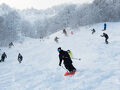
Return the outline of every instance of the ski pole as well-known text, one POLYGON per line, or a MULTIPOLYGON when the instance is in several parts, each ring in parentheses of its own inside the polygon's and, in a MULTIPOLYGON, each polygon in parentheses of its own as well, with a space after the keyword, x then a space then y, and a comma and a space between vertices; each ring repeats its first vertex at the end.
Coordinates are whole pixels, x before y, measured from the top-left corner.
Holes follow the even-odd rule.
POLYGON ((81 60, 81 58, 71 58, 77 60, 81 60))
POLYGON ((62 66, 61 66, 65 71, 70 72, 62 66))

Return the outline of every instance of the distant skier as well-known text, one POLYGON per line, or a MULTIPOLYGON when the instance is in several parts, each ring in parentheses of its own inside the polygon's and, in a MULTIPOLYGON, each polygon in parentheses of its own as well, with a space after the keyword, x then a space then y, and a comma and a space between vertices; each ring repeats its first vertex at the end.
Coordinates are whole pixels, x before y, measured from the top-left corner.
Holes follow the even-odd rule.
POLYGON ((76 68, 72 65, 72 61, 67 51, 63 51, 60 46, 57 50, 58 50, 59 54, 59 58, 60 62, 59 61, 59 66, 61 66, 62 60, 64 61, 64 65, 66 69, 70 72, 76 72, 76 68))
POLYGON ((96 32, 94 28, 90 31, 92 31, 92 35, 93 34, 96 32))
POLYGON ((12 42, 10 44, 9 42, 9 47, 10 49, 13 45, 14 46, 12 42))
POLYGON ((40 36, 40 42, 42 40, 42 36, 40 36))
POLYGON ((73 35, 73 31, 71 31, 72 36, 73 35))
POLYGON ((4 62, 5 58, 7 58, 7 56, 5 52, 4 52, 1 57, 1 58, 0 62, 4 62))
POLYGON ((106 33, 102 33, 104 34, 100 36, 103 37, 105 37, 105 43, 108 44, 108 41, 109 37, 106 33))
POLYGON ((19 52, 18 56, 18 60, 20 64, 23 59, 23 57, 19 52))
POLYGON ((102 31, 105 31, 107 26, 105 22, 104 24, 104 30, 102 31))
POLYGON ((58 39, 60 39, 56 36, 54 40, 57 44, 58 43, 58 39))
POLYGON ((65 35, 66 36, 67 36, 67 32, 64 28, 63 32, 65 35))

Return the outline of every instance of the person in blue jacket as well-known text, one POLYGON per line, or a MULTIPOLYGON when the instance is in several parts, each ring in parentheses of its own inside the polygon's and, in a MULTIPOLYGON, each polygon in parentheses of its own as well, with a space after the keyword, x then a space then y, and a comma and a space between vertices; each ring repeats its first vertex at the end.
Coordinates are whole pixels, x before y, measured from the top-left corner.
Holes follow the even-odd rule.
POLYGON ((104 24, 104 29, 105 31, 107 26, 105 22, 104 24))

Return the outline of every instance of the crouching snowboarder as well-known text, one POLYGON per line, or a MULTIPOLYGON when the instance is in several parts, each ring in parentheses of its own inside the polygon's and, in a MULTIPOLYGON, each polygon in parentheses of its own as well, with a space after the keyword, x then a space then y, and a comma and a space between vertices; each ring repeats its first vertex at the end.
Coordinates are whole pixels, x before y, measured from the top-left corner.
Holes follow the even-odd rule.
POLYGON ((20 64, 23 59, 23 57, 19 52, 18 56, 18 60, 20 64))
POLYGON ((100 36, 103 37, 105 37, 105 43, 108 44, 108 41, 107 41, 109 37, 106 33, 102 33, 104 34, 100 36))
POLYGON ((61 66, 62 60, 65 61, 63 62, 66 69, 70 72, 76 72, 76 68, 72 65, 72 61, 67 51, 63 51, 59 46, 58 50, 59 54, 59 58, 60 62, 59 61, 59 66, 61 66))

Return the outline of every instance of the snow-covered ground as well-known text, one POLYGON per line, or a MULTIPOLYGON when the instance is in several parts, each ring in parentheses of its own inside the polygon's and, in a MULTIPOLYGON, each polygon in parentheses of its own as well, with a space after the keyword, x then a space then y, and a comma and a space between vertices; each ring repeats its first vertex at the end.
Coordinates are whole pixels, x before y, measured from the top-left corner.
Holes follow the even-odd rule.
POLYGON ((0 53, 0 54, 5 51, 8 57, 3 63, 0 63, 0 90, 120 90, 120 22, 115 22, 117 23, 107 23, 108 26, 106 31, 103 32, 106 32, 109 36, 109 40, 107 41, 111 42, 107 45, 106 45, 103 37, 99 36, 102 35, 103 23, 93 25, 89 26, 81 27, 80 28, 75 30, 73 35, 70 34, 70 30, 68 33, 69 33, 67 37, 63 35, 62 31, 53 34, 48 38, 43 41, 26 38, 26 41, 22 44, 17 43, 16 42, 15 47, 8 49, 10 48, 0 48, 2 49, 0 53), (58 47, 62 47, 65 51, 66 50, 70 49, 72 51, 74 59, 75 58, 79 58, 83 59, 81 61, 77 60, 73 60, 73 64, 77 69, 76 75, 72 76, 65 77, 64 74, 66 72, 63 68, 59 66, 59 61, 57 49, 58 47), (17 58, 19 51, 23 56, 23 60, 21 64, 18 63, 17 58), (59 37, 59 43, 54 43, 54 39, 55 35, 59 37), (96 29, 96 33, 92 35, 90 30, 92 29, 94 28, 96 29))

